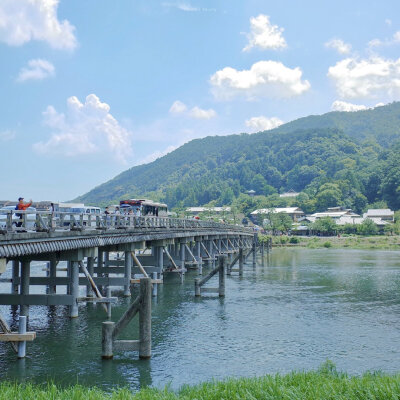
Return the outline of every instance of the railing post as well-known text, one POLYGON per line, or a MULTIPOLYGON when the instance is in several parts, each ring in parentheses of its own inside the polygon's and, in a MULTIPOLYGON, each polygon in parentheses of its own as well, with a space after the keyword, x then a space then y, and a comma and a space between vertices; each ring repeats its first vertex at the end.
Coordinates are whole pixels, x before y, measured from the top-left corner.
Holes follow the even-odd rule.
POLYGON ((141 303, 139 313, 139 358, 144 359, 149 359, 151 356, 151 278, 140 278, 140 289, 141 303))
POLYGON ((219 256, 218 263, 219 261, 219 297, 224 297, 225 295, 225 274, 226 262, 227 258, 224 254, 223 256, 219 256))

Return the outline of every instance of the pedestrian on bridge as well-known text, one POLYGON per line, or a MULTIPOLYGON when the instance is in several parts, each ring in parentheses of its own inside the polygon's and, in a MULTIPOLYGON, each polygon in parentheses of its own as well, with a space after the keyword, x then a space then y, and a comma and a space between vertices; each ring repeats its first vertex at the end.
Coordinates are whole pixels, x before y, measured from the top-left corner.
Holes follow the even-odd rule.
MULTIPOLYGON (((18 200, 18 204, 17 204, 15 209, 17 210, 21 210, 25 211, 26 209, 32 205, 32 198, 29 203, 24 203, 24 199, 23 197, 19 197, 18 200)), ((18 218, 19 216, 20 222, 17 223, 17 227, 21 227, 22 225, 23 214, 19 213, 15 213, 18 218)))

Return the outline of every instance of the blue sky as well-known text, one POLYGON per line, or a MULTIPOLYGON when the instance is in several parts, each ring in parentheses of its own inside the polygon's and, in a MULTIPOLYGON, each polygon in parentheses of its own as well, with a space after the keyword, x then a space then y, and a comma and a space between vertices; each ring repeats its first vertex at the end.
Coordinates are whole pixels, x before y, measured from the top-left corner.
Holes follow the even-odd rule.
POLYGON ((2 177, 0 199, 14 199, 20 196, 37 200, 68 200, 86 192, 132 166, 151 161, 194 138, 264 130, 303 116, 328 112, 333 110, 350 111, 376 106, 400 99, 400 2, 393 0, 377 1, 265 1, 193 0, 189 1, 121 0, 114 2, 102 0, 0 0, 0 137, 2 177))

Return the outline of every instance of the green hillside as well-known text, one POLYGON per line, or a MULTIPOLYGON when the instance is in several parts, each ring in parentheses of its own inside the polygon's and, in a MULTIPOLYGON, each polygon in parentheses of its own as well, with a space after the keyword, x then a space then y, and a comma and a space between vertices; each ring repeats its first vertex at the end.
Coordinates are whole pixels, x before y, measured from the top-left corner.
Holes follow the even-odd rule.
POLYGON ((275 201, 277 197, 276 193, 292 188, 297 191, 305 191, 308 203, 304 206, 311 210, 321 208, 332 203, 346 205, 360 210, 368 203, 384 199, 393 207, 399 208, 400 174, 395 175, 399 167, 396 144, 400 137, 400 102, 374 109, 350 113, 344 112, 334 112, 319 116, 311 116, 288 123, 272 131, 226 136, 216 136, 193 140, 154 162, 129 169, 77 199, 89 204, 107 204, 123 198, 143 196, 166 201, 170 207, 203 205, 212 201, 218 205, 230 204, 242 193, 251 188, 275 201), (325 197, 329 199, 325 201, 315 201, 325 197))

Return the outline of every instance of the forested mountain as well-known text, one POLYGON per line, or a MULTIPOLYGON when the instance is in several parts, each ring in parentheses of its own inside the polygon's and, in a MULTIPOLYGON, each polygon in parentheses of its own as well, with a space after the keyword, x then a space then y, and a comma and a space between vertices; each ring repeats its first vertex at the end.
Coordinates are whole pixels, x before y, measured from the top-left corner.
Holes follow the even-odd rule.
POLYGON ((345 205, 360 211, 369 203, 385 199, 391 207, 400 208, 400 159, 398 155, 400 135, 400 102, 373 109, 356 112, 334 112, 319 116, 311 116, 291 122, 271 131, 248 134, 209 137, 194 140, 149 164, 133 167, 77 199, 86 203, 107 204, 124 198, 144 196, 165 201, 170 206, 196 206, 212 202, 217 205, 228 205, 248 190, 253 189, 260 195, 266 196, 265 201, 272 205, 280 205, 283 201, 276 193, 290 189, 304 192, 300 200, 307 212, 338 204, 345 205))

